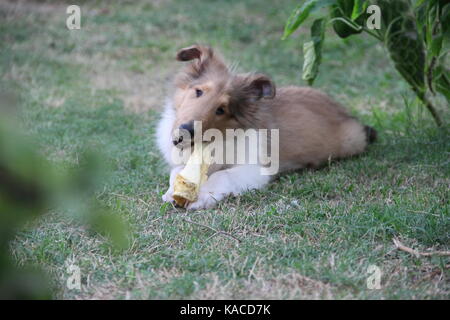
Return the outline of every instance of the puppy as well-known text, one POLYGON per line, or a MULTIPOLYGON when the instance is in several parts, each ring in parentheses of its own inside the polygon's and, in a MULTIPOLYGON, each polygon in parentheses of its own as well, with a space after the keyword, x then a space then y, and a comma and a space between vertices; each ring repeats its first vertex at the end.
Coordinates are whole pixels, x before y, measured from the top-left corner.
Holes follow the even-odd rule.
MULTIPOLYGON (((331 159, 345 158, 362 153, 376 138, 376 132, 373 128, 363 125, 347 113, 345 109, 321 91, 308 87, 289 86, 277 89, 269 77, 260 73, 237 74, 228 68, 219 54, 209 47, 196 45, 179 50, 177 54, 177 61, 191 61, 175 76, 173 97, 167 101, 157 129, 157 142, 160 150, 171 169, 169 190, 162 197, 164 201, 172 201, 173 185, 177 173, 183 168, 183 164, 175 163, 172 156, 174 148, 182 149, 192 145, 194 140, 183 139, 180 128, 194 137, 194 121, 200 122, 203 132, 209 129, 216 129, 225 134, 225 130, 248 129, 278 129, 279 149, 277 164, 278 173, 308 167, 317 168, 331 159)), ((211 207, 228 195, 239 195, 250 189, 261 189, 277 175, 262 174, 262 163, 245 164, 216 164, 210 167, 208 180, 201 186, 197 202, 188 203, 187 209, 198 209, 211 207)))

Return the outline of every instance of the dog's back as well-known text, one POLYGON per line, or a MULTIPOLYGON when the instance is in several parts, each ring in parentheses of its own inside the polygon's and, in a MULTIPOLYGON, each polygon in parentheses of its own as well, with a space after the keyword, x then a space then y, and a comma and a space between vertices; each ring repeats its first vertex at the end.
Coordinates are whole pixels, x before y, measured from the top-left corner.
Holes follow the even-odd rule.
POLYGON ((344 108, 322 92, 313 88, 292 86, 278 89, 276 97, 272 100, 264 102, 269 106, 260 109, 269 114, 258 118, 266 118, 270 128, 278 128, 280 132, 280 160, 281 170, 297 169, 303 167, 317 167, 330 159, 343 158, 361 153, 366 149, 370 137, 374 137, 374 129, 370 132, 369 137, 365 126, 359 123, 354 117, 350 116, 344 108))

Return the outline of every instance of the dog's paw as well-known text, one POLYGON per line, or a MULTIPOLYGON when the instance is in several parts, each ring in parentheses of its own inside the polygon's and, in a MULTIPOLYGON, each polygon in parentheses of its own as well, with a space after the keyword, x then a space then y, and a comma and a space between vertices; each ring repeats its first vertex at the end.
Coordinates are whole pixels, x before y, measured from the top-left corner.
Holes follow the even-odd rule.
POLYGON ((201 186, 197 201, 190 203, 186 208, 190 210, 206 209, 211 208, 217 205, 217 203, 232 193, 227 173, 224 171, 217 171, 210 176, 203 186, 201 186))
POLYGON ((172 194, 173 194, 173 190, 170 189, 172 188, 169 188, 166 193, 162 196, 162 200, 165 202, 173 202, 174 200, 172 194))
POLYGON ((207 209, 212 208, 217 205, 218 201, 222 199, 224 197, 219 194, 215 194, 211 192, 203 191, 204 192, 201 191, 198 196, 198 198, 195 202, 189 203, 186 207, 187 210, 192 210, 207 209))

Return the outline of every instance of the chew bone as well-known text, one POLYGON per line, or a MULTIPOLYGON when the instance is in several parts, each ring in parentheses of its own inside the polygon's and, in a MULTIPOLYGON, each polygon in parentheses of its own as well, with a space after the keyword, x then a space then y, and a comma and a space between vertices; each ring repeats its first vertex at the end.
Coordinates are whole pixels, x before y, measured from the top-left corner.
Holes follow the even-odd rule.
POLYGON ((211 164, 211 151, 208 144, 205 143, 201 144, 199 143, 194 145, 194 150, 191 155, 182 171, 179 172, 175 179, 173 197, 177 205, 184 207, 189 203, 197 200, 200 187, 207 179, 207 175, 208 169, 211 164))

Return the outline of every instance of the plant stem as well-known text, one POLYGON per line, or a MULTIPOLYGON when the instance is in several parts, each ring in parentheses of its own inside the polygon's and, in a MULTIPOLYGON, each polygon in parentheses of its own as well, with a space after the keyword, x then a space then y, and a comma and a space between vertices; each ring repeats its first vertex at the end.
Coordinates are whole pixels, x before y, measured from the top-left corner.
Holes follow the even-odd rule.
POLYGON ((428 110, 431 114, 435 121, 438 127, 441 127, 442 125, 442 121, 440 117, 432 103, 427 99, 424 93, 417 90, 418 89, 413 89, 418 97, 425 105, 428 110))
POLYGON ((433 105, 427 99, 424 100, 425 105, 433 117, 438 127, 441 127, 442 125, 442 120, 441 120, 439 115, 433 105))
POLYGON ((380 36, 368 29, 364 27, 363 26, 363 31, 367 33, 377 39, 382 42, 384 41, 380 36))

